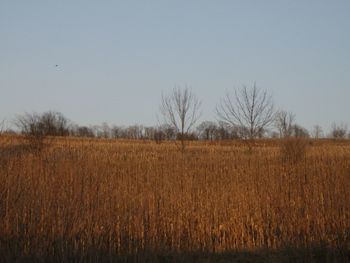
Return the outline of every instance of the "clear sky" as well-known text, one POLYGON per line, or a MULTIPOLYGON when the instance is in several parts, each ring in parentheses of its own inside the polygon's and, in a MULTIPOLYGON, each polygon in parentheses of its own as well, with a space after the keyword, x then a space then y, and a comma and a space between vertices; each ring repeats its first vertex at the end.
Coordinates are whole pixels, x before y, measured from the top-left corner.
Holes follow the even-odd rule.
POLYGON ((245 85, 251 86, 255 81, 257 86, 272 92, 277 107, 294 112, 298 123, 308 128, 318 123, 327 130, 333 122, 350 123, 350 0, 323 0, 228 1, 193 1, 108 1, 36 0, 30 1, 0 0, 0 119, 11 119, 24 112, 41 112, 47 110, 58 110, 74 122, 86 125, 107 122, 111 124, 127 125, 136 123, 150 125, 157 123, 156 117, 162 92, 169 92, 175 85, 191 87, 202 101, 203 120, 215 120, 214 107, 228 90, 245 85))

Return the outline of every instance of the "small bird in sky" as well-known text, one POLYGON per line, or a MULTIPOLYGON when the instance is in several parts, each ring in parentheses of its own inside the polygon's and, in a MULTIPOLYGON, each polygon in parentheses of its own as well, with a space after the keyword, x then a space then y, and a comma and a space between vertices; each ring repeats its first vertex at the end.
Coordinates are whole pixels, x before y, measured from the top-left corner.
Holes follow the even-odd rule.
POLYGON ((58 64, 56 64, 55 67, 58 67, 58 64))

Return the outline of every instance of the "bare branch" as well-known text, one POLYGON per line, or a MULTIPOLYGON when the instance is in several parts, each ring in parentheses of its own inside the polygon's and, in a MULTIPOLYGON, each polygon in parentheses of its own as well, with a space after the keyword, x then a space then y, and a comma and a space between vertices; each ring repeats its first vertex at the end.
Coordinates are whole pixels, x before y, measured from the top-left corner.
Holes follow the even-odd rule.
POLYGON ((200 109, 201 103, 198 98, 194 95, 190 89, 186 88, 182 89, 176 86, 168 96, 162 95, 162 98, 160 108, 160 112, 163 118, 163 122, 169 126, 175 129, 179 135, 182 141, 190 131, 198 120, 200 116, 200 109))
POLYGON ((293 127, 295 118, 295 115, 292 113, 281 110, 276 113, 275 121, 275 125, 278 130, 279 130, 280 136, 282 138, 288 137, 292 136, 293 131, 293 127))
POLYGON ((221 121, 233 127, 238 127, 246 131, 244 137, 245 138, 253 139, 260 135, 263 130, 273 122, 275 113, 272 98, 268 93, 257 88, 255 84, 251 89, 245 86, 239 89, 235 89, 233 95, 227 93, 216 108, 216 114, 221 121))

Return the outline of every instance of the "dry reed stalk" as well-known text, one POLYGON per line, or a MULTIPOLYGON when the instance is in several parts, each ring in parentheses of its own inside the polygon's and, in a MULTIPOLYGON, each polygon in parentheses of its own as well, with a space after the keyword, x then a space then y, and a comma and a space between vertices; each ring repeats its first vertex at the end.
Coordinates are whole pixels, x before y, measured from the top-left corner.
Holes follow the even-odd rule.
POLYGON ((350 204, 350 146, 345 144, 320 143, 309 147, 307 156, 297 162, 281 162, 278 145, 273 143, 263 147, 257 147, 251 155, 244 154, 244 147, 239 145, 201 144, 196 142, 190 145, 185 153, 179 153, 171 143, 118 142, 89 140, 57 139, 39 155, 20 150, 20 138, 12 145, 0 148, 0 261, 43 259, 57 261, 105 261, 132 256, 134 261, 142 261, 147 254, 149 261, 160 260, 151 256, 155 254, 167 256, 191 253, 213 254, 246 251, 254 252, 263 250, 282 251, 287 248, 301 249, 328 248, 349 252, 350 204))

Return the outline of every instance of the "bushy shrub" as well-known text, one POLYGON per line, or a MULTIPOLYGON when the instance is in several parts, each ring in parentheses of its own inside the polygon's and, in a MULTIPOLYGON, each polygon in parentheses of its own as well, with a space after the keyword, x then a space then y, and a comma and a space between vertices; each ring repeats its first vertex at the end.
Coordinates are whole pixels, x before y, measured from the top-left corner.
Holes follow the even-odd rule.
POLYGON ((286 162, 295 163, 296 163, 304 159, 306 155, 307 148, 309 144, 309 140, 307 138, 295 137, 289 137, 283 139, 280 144, 280 151, 281 159, 286 162))
POLYGON ((41 114, 33 113, 32 114, 26 113, 17 117, 15 121, 16 125, 29 143, 30 147, 36 150, 41 150, 47 141, 47 136, 65 136, 69 135, 68 121, 61 113, 57 112, 48 111, 41 114))

